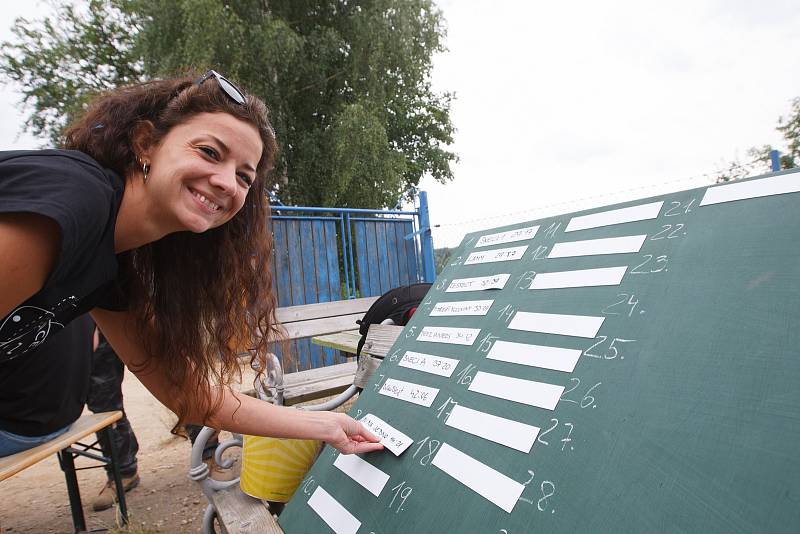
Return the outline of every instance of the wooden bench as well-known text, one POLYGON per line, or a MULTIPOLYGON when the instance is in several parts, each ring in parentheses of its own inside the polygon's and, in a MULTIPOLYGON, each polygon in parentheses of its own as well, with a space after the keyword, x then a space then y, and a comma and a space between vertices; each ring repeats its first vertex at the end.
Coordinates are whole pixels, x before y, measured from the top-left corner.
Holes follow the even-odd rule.
MULTIPOLYGON (((215 516, 225 532, 267 532, 263 524, 274 522, 266 504, 243 494, 238 485, 238 478, 229 482, 218 482, 208 477, 208 468, 202 461, 202 451, 208 438, 215 432, 205 427, 193 445, 190 477, 199 483, 209 501, 203 520, 203 532, 213 532, 213 520, 215 516)), ((275 312, 291 340, 302 338, 335 334, 345 331, 351 332, 346 338, 349 342, 332 347, 354 355, 359 337, 352 332, 357 326, 357 322, 379 297, 365 298, 280 308, 275 312)), ((342 364, 290 373, 281 376, 279 384, 271 384, 272 400, 278 404, 293 405, 341 394, 336 402, 341 403, 354 394, 353 377, 356 371, 356 362, 347 362, 342 364)), ((234 440, 219 445, 216 453, 217 463, 225 467, 221 452, 232 446, 241 446, 241 436, 235 436, 234 440)), ((254 389, 244 387, 243 392, 254 395, 254 389)), ((317 407, 329 410, 329 402, 317 407)))
POLYGON ((278 320, 286 330, 290 339, 296 339, 356 329, 359 327, 356 323, 379 297, 367 297, 363 298, 277 308, 276 315, 278 320))
MULTIPOLYGON (((360 337, 357 331, 357 322, 379 297, 366 297, 357 299, 302 305, 280 308, 276 310, 276 317, 286 331, 289 341, 303 338, 327 335, 335 336, 344 334, 344 338, 350 341, 336 346, 324 345, 355 356, 355 345, 360 337)), ((339 364, 300 371, 283 375, 283 384, 279 388, 283 397, 279 404, 292 405, 333 395, 343 392, 351 385, 356 363, 352 361, 339 364)), ((255 391, 252 385, 256 374, 245 365, 242 369, 243 378, 240 390, 247 395, 255 396, 255 391)))
POLYGON ((109 427, 123 416, 121 410, 101 413, 84 415, 74 422, 66 432, 38 446, 0 459, 0 482, 56 453, 61 467, 64 472, 75 532, 81 532, 86 530, 85 518, 83 513, 74 460, 78 455, 111 465, 119 500, 119 511, 122 521, 127 524, 127 509, 116 454, 109 432, 109 427), (87 445, 79 443, 84 438, 98 432, 100 439, 108 443, 112 458, 105 457, 97 446, 97 442, 87 445))

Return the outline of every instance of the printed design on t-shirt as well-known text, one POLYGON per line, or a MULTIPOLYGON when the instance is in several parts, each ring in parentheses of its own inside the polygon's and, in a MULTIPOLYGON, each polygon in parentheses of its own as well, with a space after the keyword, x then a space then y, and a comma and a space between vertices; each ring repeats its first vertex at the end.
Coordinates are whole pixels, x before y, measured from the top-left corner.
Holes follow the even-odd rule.
POLYGON ((0 362, 16 358, 34 350, 46 340, 49 335, 62 329, 65 325, 55 320, 57 311, 63 310, 67 306, 74 306, 77 299, 73 296, 64 299, 50 310, 34 306, 22 305, 11 312, 0 325, 0 362))

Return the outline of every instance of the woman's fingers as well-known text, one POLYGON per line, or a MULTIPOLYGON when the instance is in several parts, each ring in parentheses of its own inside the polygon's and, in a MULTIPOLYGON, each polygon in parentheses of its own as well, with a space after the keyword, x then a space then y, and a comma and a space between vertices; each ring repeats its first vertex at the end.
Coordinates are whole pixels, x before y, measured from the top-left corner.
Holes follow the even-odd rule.
POLYGON ((337 414, 337 420, 339 423, 339 437, 328 443, 344 454, 364 453, 376 451, 383 449, 383 445, 379 443, 380 439, 375 435, 367 430, 361 423, 346 415, 342 414, 337 414))
POLYGON ((354 438, 358 438, 359 441, 364 440, 375 443, 379 442, 380 438, 368 430, 359 422, 357 422, 360 429, 360 433, 355 435, 354 438))
POLYGON ((357 454, 373 452, 382 450, 384 448, 382 444, 369 442, 365 441, 359 442, 351 440, 347 440, 343 443, 331 443, 332 446, 344 454, 357 454))
POLYGON ((362 442, 358 443, 354 443, 352 453, 357 454, 373 452, 383 450, 384 446, 379 443, 362 442))

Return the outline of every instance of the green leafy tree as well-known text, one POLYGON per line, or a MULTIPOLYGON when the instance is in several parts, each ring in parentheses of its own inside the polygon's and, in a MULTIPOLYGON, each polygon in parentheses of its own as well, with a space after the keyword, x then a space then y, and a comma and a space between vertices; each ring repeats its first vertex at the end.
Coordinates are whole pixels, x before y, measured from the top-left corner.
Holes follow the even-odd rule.
POLYGON ((58 34, 24 21, 17 21, 17 42, 0 55, 0 73, 32 91, 23 93, 34 109, 27 126, 35 133, 58 141, 61 128, 95 90, 139 79, 216 68, 264 99, 270 108, 280 147, 275 189, 283 203, 375 208, 393 206, 405 191, 412 191, 425 174, 443 183, 453 179, 450 165, 457 157, 445 148, 452 143, 453 128, 448 115, 452 94, 433 92, 430 81, 432 55, 443 50, 444 27, 441 12, 428 0, 311 1, 307 0, 93 0, 83 18, 73 9, 62 5, 55 18, 64 31, 58 34), (71 89, 42 98, 54 81, 43 76, 54 64, 70 78, 71 89), (81 66, 110 76, 97 81, 85 82, 77 74, 81 66), (97 23, 115 38, 105 53, 107 39, 92 28, 97 23))
POLYGON ((6 82, 13 82, 21 90, 23 107, 31 112, 25 123, 25 129, 56 146, 60 143, 62 130, 82 109, 91 96, 102 90, 135 82, 141 78, 141 63, 133 51, 134 35, 124 14, 113 1, 91 0, 83 10, 69 4, 60 5, 52 17, 39 21, 29 21, 23 18, 16 19, 12 30, 17 40, 3 43, 0 55, 0 73, 6 82))
POLYGON ((435 271, 437 275, 440 274, 447 265, 456 249, 454 248, 443 247, 435 249, 434 250, 435 271))
POLYGON ((759 147, 753 147, 746 152, 751 161, 743 163, 739 161, 734 161, 717 177, 717 183, 739 179, 756 174, 771 172, 772 168, 771 152, 778 149, 781 154, 779 160, 781 169, 788 169, 796 167, 800 164, 800 96, 792 101, 789 115, 780 117, 776 129, 781 132, 786 143, 785 147, 774 147, 770 145, 763 145, 759 147))

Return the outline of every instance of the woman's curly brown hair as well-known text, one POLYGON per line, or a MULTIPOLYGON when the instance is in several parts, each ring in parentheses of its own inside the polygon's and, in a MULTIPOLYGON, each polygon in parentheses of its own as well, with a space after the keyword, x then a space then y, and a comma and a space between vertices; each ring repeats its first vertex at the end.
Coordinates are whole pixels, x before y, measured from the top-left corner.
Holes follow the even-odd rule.
POLYGON ((137 316, 137 327, 150 358, 157 357, 176 394, 177 429, 185 420, 190 409, 209 419, 222 404, 221 394, 212 395, 210 385, 215 382, 224 385, 241 376, 237 352, 242 346, 251 349, 250 366, 264 373, 269 361, 266 357, 269 343, 282 338, 275 316, 276 301, 272 286, 272 237, 269 230, 268 179, 276 154, 276 143, 266 107, 260 99, 249 94, 242 106, 226 95, 214 79, 196 85, 190 77, 143 83, 117 89, 101 95, 92 102, 84 113, 65 133, 65 148, 82 151, 122 176, 134 176, 138 170, 134 136, 144 127, 151 132, 149 142, 155 145, 174 127, 201 113, 212 112, 227 113, 257 127, 263 146, 254 183, 241 210, 226 224, 199 234, 188 232, 173 233, 121 256, 120 275, 128 290, 130 310, 137 316))

